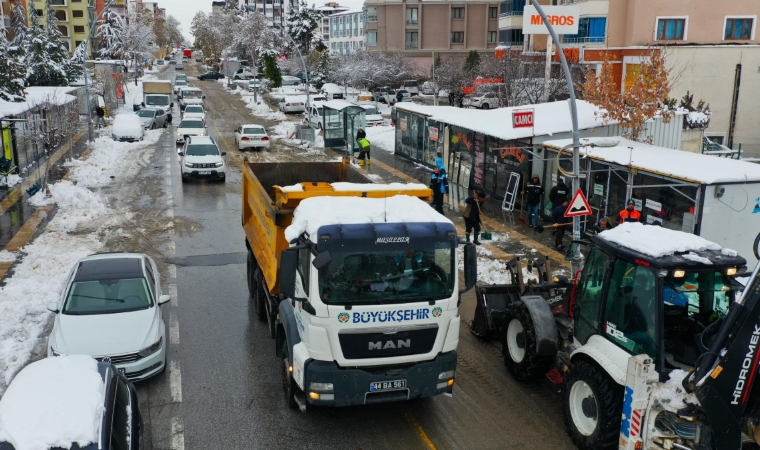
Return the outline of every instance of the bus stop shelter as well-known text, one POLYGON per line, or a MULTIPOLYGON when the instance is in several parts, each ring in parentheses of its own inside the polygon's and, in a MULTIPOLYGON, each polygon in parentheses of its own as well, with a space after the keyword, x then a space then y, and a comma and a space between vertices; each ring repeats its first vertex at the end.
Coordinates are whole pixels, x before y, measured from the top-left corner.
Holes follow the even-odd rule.
POLYGON ((365 128, 365 109, 357 105, 344 100, 331 100, 323 103, 324 119, 324 133, 325 147, 343 150, 350 156, 359 151, 359 146, 356 140, 356 136, 357 132, 360 127, 365 128))

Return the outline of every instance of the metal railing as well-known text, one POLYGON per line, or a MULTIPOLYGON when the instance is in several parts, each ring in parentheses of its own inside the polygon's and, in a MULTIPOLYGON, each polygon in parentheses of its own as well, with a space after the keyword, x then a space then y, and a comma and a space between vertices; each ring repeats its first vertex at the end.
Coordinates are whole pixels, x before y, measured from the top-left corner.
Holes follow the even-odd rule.
POLYGON ((504 18, 504 17, 521 16, 523 15, 523 11, 509 11, 505 12, 501 12, 499 17, 504 18))
POLYGON ((418 23, 418 19, 416 18, 412 18, 414 19, 406 19, 406 24, 409 25, 417 25, 418 23))
POLYGON ((583 2, 592 1, 594 0, 562 0, 562 5, 569 5, 583 2))
POLYGON ((512 41, 508 42, 499 42, 498 45, 501 46, 506 46, 513 47, 517 46, 521 47, 524 45, 524 41, 512 41))
POLYGON ((574 44, 595 43, 605 43, 606 39, 606 36, 592 37, 572 37, 565 36, 563 39, 563 43, 568 44, 574 44))

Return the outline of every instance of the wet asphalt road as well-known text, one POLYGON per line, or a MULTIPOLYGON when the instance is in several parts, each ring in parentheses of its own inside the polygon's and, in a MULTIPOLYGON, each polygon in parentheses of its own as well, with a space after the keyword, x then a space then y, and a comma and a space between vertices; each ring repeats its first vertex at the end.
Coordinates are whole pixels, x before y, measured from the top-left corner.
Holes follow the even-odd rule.
MULTIPOLYGON (((453 397, 441 396, 425 400, 360 407, 334 409, 310 407, 305 414, 288 409, 282 395, 279 361, 265 324, 254 318, 245 283, 245 248, 241 220, 241 173, 235 162, 243 158, 232 148, 231 131, 242 122, 269 124, 251 117, 238 99, 214 82, 191 82, 204 88, 210 132, 229 153, 227 183, 205 182, 181 183, 179 162, 171 130, 166 131, 152 153, 146 153, 143 169, 135 183, 137 191, 128 195, 116 185, 111 193, 116 205, 132 208, 156 225, 110 246, 148 252, 158 260, 165 287, 174 298, 163 309, 170 341, 167 354, 168 368, 161 375, 137 384, 146 427, 148 449, 264 449, 277 448, 404 449, 574 449, 565 432, 557 392, 545 382, 526 386, 513 381, 504 370, 499 342, 481 342, 468 331, 476 300, 471 292, 463 298, 457 379, 453 397)), ((290 159, 325 159, 329 156, 297 151, 283 145, 274 145, 272 152, 252 155, 255 160, 290 159)), ((196 64, 188 64, 189 75, 198 74, 196 64)), ((173 78, 174 68, 163 71, 162 77, 173 78)))

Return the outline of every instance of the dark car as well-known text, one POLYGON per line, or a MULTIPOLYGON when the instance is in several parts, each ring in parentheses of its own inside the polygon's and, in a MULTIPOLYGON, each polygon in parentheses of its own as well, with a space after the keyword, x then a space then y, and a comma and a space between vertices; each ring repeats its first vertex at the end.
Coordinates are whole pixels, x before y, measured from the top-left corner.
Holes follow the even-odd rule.
MULTIPOLYGON (((99 362, 85 355, 73 355, 48 358, 37 361, 24 368, 13 381, 0 402, 0 420, 4 425, 4 434, 18 444, 26 444, 43 436, 54 441, 49 443, 52 449, 67 448, 81 450, 113 449, 138 450, 143 449, 143 422, 134 385, 109 362, 99 362), (72 403, 70 392, 83 392, 82 398, 90 398, 94 395, 100 396, 99 408, 93 408, 84 400, 82 404, 72 403), (93 432, 87 443, 67 441, 66 433, 77 433, 84 429, 93 432), (72 421, 68 414, 77 414, 78 421, 72 421), (60 445, 64 440, 68 444, 61 447, 52 447, 52 443, 60 445), (44 409, 49 414, 39 414, 37 409, 44 409)), ((0 450, 17 450, 10 442, 0 441, 0 450)))
POLYGON ((222 74, 218 72, 213 71, 209 71, 205 73, 198 76, 199 81, 200 80, 213 80, 222 79, 226 77, 222 74))

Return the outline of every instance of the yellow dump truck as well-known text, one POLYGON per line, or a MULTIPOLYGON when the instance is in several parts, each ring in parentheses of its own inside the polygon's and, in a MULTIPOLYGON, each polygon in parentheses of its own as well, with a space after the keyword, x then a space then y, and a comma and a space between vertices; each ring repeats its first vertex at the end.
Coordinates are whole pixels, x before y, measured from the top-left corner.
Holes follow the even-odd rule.
POLYGON ((282 362, 283 384, 288 405, 305 410, 307 404, 342 406, 428 397, 453 390, 460 319, 458 311, 459 295, 475 284, 476 274, 474 245, 460 248, 455 226, 429 205, 433 192, 423 184, 374 184, 345 160, 336 162, 272 163, 248 163, 243 167, 242 218, 248 252, 247 275, 251 302, 260 320, 266 321, 282 362), (465 289, 460 292, 456 253, 464 251, 465 289))

